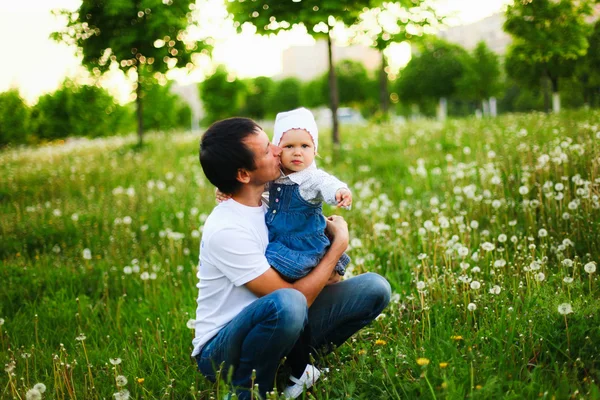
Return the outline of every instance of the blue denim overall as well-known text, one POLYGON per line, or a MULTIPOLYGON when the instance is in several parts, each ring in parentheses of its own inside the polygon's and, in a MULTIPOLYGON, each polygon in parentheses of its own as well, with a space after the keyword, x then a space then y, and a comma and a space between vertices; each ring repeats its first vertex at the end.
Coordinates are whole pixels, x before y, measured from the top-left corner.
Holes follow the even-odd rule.
MULTIPOLYGON (((330 245, 330 241, 325 234, 326 221, 322 213, 322 203, 313 204, 302 198, 297 184, 288 185, 284 184, 271 183, 269 193, 269 211, 265 214, 266 223, 269 233, 269 243, 266 250, 266 257, 271 266, 289 280, 296 280, 305 276, 318 264, 330 245)), ((345 272, 345 268, 350 261, 350 257, 345 252, 334 269, 342 276, 345 272)))

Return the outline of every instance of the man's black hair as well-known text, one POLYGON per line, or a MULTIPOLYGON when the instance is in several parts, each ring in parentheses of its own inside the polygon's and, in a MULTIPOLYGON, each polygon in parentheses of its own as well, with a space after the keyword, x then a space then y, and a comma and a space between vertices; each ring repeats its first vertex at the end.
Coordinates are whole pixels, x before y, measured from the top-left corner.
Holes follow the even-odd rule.
POLYGON ((253 152, 244 144, 244 139, 250 135, 255 134, 262 129, 255 121, 247 118, 236 117, 214 122, 203 135, 200 142, 199 159, 204 172, 209 181, 222 192, 228 194, 235 194, 243 184, 236 179, 238 171, 241 168, 251 171, 256 170, 256 165, 253 152))

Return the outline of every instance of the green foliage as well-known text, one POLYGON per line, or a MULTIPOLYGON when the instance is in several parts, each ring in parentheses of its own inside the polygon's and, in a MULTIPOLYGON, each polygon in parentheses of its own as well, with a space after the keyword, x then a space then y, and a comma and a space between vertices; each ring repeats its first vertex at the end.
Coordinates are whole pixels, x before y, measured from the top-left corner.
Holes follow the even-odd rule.
POLYGON ((38 139, 49 140, 64 138, 70 136, 81 136, 92 137, 105 136, 128 132, 133 128, 133 121, 131 112, 125 107, 118 105, 110 94, 105 90, 96 86, 79 86, 68 80, 54 93, 42 95, 32 110, 31 117, 32 131, 38 139))
POLYGON ((305 83, 304 82, 302 93, 302 103, 307 107, 313 107, 328 106, 328 85, 327 74, 323 74, 315 78, 305 83))
POLYGON ((143 111, 144 127, 149 130, 162 131, 167 131, 180 128, 186 129, 190 128, 191 120, 191 110, 187 103, 179 96, 170 91, 172 84, 169 83, 165 85, 155 84, 145 90, 144 97, 144 107, 143 111))
POLYGON ((10 144, 26 143, 29 132, 29 116, 30 112, 29 108, 21 97, 17 89, 12 89, 6 92, 0 93, 0 147, 10 144))
POLYGON ((465 72, 465 65, 469 54, 461 47, 436 38, 430 38, 412 58, 405 68, 401 72, 396 84, 396 89, 401 101, 419 104, 421 106, 443 97, 450 98, 458 94, 459 83, 465 72))
POLYGON ((270 109, 276 112, 295 109, 303 105, 301 100, 302 84, 299 79, 293 77, 289 77, 276 82, 275 85, 269 97, 270 109))
POLYGON ((203 123, 210 124, 218 120, 241 114, 245 89, 243 82, 232 77, 227 71, 224 66, 219 66, 214 73, 199 84, 200 98, 201 98, 205 113, 203 123))
POLYGON ((268 96, 270 96, 277 84, 270 77, 256 77, 245 82, 246 89, 245 104, 244 108, 245 112, 249 117, 257 119, 264 119, 273 112, 269 106, 269 100, 268 96))
POLYGON ((241 25, 247 22, 255 26, 259 34, 268 34, 290 29, 293 25, 300 24, 304 25, 310 35, 324 37, 328 34, 330 18, 343 22, 347 27, 355 24, 364 9, 381 2, 368 0, 333 0, 325 2, 317 0, 306 0, 299 2, 286 1, 280 2, 238 0, 227 2, 227 9, 239 23, 238 27, 241 31, 241 25))
MULTIPOLYGON (((186 42, 186 31, 192 18, 191 11, 196 7, 193 0, 164 1, 160 0, 127 1, 119 0, 84 0, 76 11, 64 10, 56 12, 68 18, 67 26, 63 30, 52 34, 54 39, 77 47, 82 57, 82 64, 96 77, 106 73, 114 63, 125 73, 136 72, 137 85, 138 109, 140 108, 145 84, 152 85, 155 78, 164 74, 175 67, 192 67, 192 53, 211 49, 204 42, 186 42)), ((138 133, 141 144, 143 128, 138 118, 138 133)))
POLYGON ((488 48, 484 41, 480 41, 470 55, 465 57, 464 67, 465 69, 457 85, 463 98, 476 101, 479 103, 483 100, 499 94, 500 88, 500 65, 498 56, 488 48))
MULTIPOLYGON (((296 25, 303 25, 309 34, 316 38, 327 38, 329 55, 331 53, 332 39, 331 30, 337 22, 341 22, 346 26, 351 26, 358 22, 360 14, 365 10, 383 2, 379 0, 333 0, 324 2, 319 0, 289 1, 280 1, 276 2, 264 0, 260 1, 252 1, 238 0, 227 2, 227 8, 237 23, 239 32, 244 23, 249 23, 255 26, 259 34, 268 34, 290 29, 296 25)), ((330 104, 332 111, 333 124, 334 128, 332 134, 334 142, 339 143, 339 134, 337 125, 338 89, 332 57, 329 57, 329 63, 330 83, 328 84, 330 104)))
POLYGON ((351 60, 342 60, 335 66, 338 80, 340 105, 354 105, 366 102, 369 97, 372 86, 372 80, 369 76, 368 72, 362 63, 351 60))
POLYGON ((576 2, 569 0, 537 0, 535 1, 518 1, 507 7, 504 28, 513 38, 513 43, 507 56, 506 66, 509 76, 516 80, 529 85, 535 85, 536 78, 544 76, 551 80, 553 92, 558 92, 558 78, 563 77, 568 77, 573 74, 575 66, 575 60, 585 55, 588 45, 588 27, 584 20, 585 16, 591 14, 591 1, 585 0, 576 2))
POLYGON ((600 106, 600 20, 594 24, 592 32, 589 38, 589 47, 585 57, 577 61, 576 72, 575 74, 577 79, 583 86, 583 92, 584 102, 592 106, 596 107, 600 106))

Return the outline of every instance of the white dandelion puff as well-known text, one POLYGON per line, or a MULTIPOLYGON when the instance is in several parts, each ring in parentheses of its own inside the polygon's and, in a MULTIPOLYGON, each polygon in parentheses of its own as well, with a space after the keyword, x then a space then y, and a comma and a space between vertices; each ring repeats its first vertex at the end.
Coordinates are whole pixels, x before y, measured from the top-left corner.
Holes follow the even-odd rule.
POLYGON ((121 364, 122 361, 121 358, 109 358, 109 362, 113 365, 117 365, 121 364))
POLYGON ((472 281, 470 284, 471 289, 476 290, 480 289, 481 285, 479 281, 472 281))
POLYGON ((596 266, 595 262, 589 262, 584 265, 584 269, 588 274, 592 274, 596 272, 596 266))
POLYGON ((40 391, 36 389, 31 389, 26 392, 26 400, 38 400, 42 399, 42 396, 40 391))
POLYGON ((91 260, 92 258, 92 254, 90 249, 89 248, 85 248, 82 254, 84 259, 87 260, 91 260))
POLYGON ((467 309, 470 311, 474 311, 478 308, 477 307, 475 303, 470 303, 467 305, 467 309))
POLYGON ((558 311, 561 315, 565 315, 569 314, 573 312, 572 307, 570 303, 563 303, 558 306, 558 311))
POLYGON ((116 385, 120 387, 127 385, 128 381, 126 377, 122 375, 118 375, 115 379, 116 379, 116 385))
POLYGON ((489 293, 496 295, 500 294, 501 290, 501 287, 497 285, 494 285, 493 287, 489 289, 489 293))
POLYGON ((44 393, 46 390, 47 389, 45 384, 43 383, 36 383, 33 387, 33 389, 35 389, 39 391, 40 393, 44 393))

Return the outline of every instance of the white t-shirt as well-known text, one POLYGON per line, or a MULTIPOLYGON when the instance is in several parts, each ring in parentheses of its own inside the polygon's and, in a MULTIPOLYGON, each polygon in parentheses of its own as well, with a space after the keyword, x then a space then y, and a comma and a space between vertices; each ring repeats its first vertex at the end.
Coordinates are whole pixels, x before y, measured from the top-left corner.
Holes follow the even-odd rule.
POLYGON ((203 346, 213 337, 244 308, 258 298, 243 285, 267 271, 270 267, 265 255, 266 248, 268 244, 268 233, 264 216, 267 209, 265 205, 258 207, 249 207, 230 199, 216 206, 205 222, 200 247, 200 264, 197 275, 199 279, 196 318, 195 337, 192 342, 194 348, 191 356, 199 354, 203 346))

